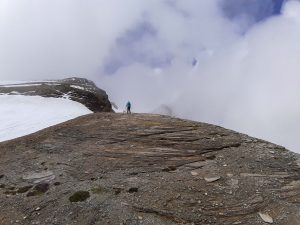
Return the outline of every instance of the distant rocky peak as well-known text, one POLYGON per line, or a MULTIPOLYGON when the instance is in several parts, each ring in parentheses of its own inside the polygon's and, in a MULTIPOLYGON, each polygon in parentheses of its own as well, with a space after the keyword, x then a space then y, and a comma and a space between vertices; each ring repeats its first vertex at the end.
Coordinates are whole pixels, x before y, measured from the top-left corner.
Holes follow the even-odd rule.
POLYGON ((94 82, 84 78, 70 77, 72 78, 68 78, 60 80, 39 81, 29 82, 20 82, 2 85, 0 85, 0 94, 14 95, 37 96, 48 97, 63 98, 67 98, 71 100, 76 101, 84 105, 89 109, 94 112, 111 112, 112 108, 111 104, 105 91, 97 87, 94 82))

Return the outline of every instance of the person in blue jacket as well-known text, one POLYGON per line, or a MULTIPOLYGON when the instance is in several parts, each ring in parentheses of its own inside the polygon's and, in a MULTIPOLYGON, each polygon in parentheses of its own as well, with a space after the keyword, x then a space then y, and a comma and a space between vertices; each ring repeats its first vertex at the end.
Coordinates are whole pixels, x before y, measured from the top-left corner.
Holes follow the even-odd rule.
POLYGON ((129 114, 131 113, 131 104, 129 100, 126 105, 126 109, 128 115, 129 114))

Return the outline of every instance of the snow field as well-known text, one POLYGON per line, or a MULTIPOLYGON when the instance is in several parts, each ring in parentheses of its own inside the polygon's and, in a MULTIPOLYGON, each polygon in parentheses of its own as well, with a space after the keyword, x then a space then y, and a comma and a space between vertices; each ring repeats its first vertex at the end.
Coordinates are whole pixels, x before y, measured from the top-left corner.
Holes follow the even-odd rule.
POLYGON ((38 96, 7 95, 0 95, 0 141, 8 140, 30 134, 53 125, 58 124, 82 115, 93 113, 83 105, 77 102, 61 98, 46 98, 38 96))

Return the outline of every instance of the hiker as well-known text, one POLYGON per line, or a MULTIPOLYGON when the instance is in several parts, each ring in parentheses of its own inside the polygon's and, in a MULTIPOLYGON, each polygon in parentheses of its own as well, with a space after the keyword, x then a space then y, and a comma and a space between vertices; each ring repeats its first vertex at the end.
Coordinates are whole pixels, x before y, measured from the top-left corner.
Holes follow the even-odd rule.
POLYGON ((131 104, 129 100, 126 105, 127 114, 130 114, 131 112, 131 104))

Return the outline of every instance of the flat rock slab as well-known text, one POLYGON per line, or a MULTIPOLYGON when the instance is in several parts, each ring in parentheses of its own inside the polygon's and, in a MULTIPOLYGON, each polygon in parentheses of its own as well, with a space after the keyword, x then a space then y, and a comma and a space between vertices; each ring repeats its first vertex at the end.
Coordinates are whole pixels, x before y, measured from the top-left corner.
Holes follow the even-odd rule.
POLYGON ((264 222, 271 224, 274 222, 272 217, 269 215, 268 214, 259 212, 259 215, 264 222))
POLYGON ((220 176, 216 176, 214 177, 206 177, 204 178, 206 182, 210 183, 213 182, 217 181, 222 178, 220 176))
POLYGON ((34 183, 48 182, 55 179, 55 176, 53 172, 51 171, 44 171, 40 172, 34 172, 28 173, 22 176, 22 179, 32 181, 34 183))
POLYGON ((279 146, 213 125, 177 119, 165 116, 142 114, 132 114, 99 113, 81 117, 16 140, 0 143, 0 172, 3 176, 0 180, 0 225, 21 224, 27 225, 38 224, 52 225, 56 224, 83 225, 89 224, 158 225, 230 225, 234 224, 253 225, 262 225, 268 223, 279 225, 299 225, 300 192, 299 183, 300 177, 299 156, 279 146))

